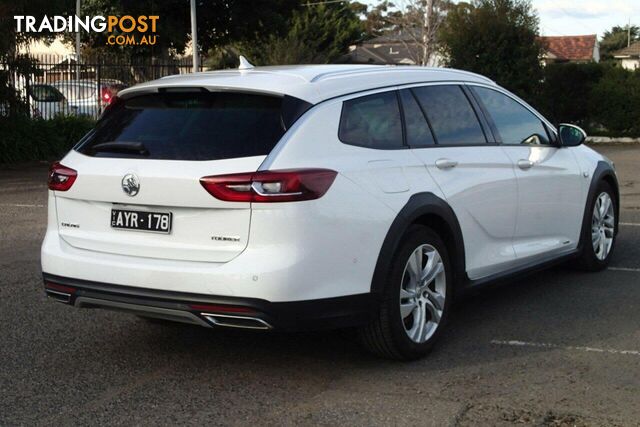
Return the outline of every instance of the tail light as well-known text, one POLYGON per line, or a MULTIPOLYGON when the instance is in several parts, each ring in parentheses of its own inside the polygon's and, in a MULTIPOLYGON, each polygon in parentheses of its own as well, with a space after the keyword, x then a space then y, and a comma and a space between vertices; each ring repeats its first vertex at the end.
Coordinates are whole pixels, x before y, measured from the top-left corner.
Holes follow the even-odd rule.
POLYGON ((203 177, 200 181, 205 190, 215 197, 223 201, 242 202, 288 202, 318 199, 324 195, 330 187, 335 179, 337 172, 325 169, 300 169, 298 170, 278 170, 203 177))
POLYGON ((114 97, 114 96, 109 88, 105 87, 101 89, 101 96, 103 103, 108 104, 112 102, 114 97))
POLYGON ((76 288, 57 284, 46 281, 45 282, 45 289, 60 292, 71 294, 73 294, 76 292, 76 288))
POLYGON ((48 183, 48 187, 50 190, 61 191, 65 191, 69 190, 75 181, 77 177, 77 172, 74 170, 63 165, 58 162, 56 162, 51 165, 49 172, 48 183))

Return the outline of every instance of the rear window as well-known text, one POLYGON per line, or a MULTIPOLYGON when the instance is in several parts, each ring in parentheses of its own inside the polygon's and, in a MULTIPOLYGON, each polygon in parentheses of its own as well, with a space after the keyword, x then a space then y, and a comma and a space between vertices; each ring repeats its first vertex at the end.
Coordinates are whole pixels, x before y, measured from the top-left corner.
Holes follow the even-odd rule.
POLYGON ((482 128, 474 111, 465 94, 459 86, 452 85, 416 87, 413 91, 421 105, 435 134, 437 143, 443 145, 485 144, 486 140, 482 128))
POLYGON ((58 102, 63 101, 64 97, 61 92, 52 86, 46 85, 34 85, 29 88, 29 93, 32 98, 36 101, 41 102, 58 102))
POLYGON ((339 139, 347 144, 377 149, 403 148, 402 131, 400 113, 396 91, 391 91, 353 99, 344 102, 339 129, 339 139))
POLYGON ((212 160, 267 155, 285 133, 282 118, 282 98, 273 96, 220 92, 184 93, 162 93, 139 96, 125 101, 119 100, 112 104, 91 132, 77 145, 76 150, 86 155, 100 157, 126 157, 179 160, 212 160))

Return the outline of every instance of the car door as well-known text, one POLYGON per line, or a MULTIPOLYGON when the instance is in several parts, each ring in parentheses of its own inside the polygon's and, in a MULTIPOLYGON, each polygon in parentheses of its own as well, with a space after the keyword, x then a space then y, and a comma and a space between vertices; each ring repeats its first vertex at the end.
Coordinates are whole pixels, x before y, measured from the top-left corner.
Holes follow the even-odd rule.
POLYGON ((457 216, 463 234, 467 273, 471 279, 477 279, 504 271, 510 268, 516 259, 512 243, 516 222, 517 189, 515 176, 510 159, 500 147, 494 143, 489 130, 475 110, 470 99, 460 85, 441 84, 402 89, 401 94, 407 131, 407 140, 414 154, 420 158, 439 187, 457 216))
POLYGON ((516 230, 514 237, 514 249, 518 258, 525 261, 530 261, 569 251, 577 247, 584 209, 583 178, 578 164, 571 148, 560 148, 552 140, 555 136, 537 115, 527 106, 506 93, 492 88, 481 86, 470 86, 501 142, 504 151, 513 163, 518 185, 518 214, 516 230))
POLYGON ((364 188, 393 210, 398 211, 403 207, 411 193, 411 182, 418 182, 424 179, 427 174, 421 162, 410 151, 403 138, 402 115, 397 90, 393 89, 347 99, 342 102, 339 123, 338 138, 342 143, 340 158, 342 163, 339 167, 343 174, 364 188))

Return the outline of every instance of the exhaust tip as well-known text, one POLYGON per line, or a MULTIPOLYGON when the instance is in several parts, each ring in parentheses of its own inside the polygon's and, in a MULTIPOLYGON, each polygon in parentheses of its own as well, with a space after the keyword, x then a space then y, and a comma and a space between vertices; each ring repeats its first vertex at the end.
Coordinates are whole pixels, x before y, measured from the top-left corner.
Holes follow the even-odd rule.
POLYGON ((264 320, 256 317, 221 314, 207 313, 200 313, 207 321, 216 326, 248 329, 263 330, 268 330, 273 329, 273 326, 264 320))
POLYGON ((74 295, 77 289, 72 287, 57 284, 49 282, 45 282, 45 292, 47 296, 55 300, 55 301, 67 304, 70 304, 71 302, 72 295, 74 295))
POLYGON ((71 300, 71 294, 69 293, 62 292, 49 289, 45 289, 45 294, 46 292, 47 297, 51 298, 56 301, 62 303, 69 304, 71 300))

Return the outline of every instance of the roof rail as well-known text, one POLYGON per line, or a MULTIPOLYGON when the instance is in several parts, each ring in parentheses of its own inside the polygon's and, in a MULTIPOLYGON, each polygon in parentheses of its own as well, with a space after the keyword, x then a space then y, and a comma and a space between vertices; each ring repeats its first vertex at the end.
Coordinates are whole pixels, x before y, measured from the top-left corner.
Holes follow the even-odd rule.
POLYGON ((410 66, 399 66, 390 65, 386 66, 371 66, 364 68, 355 68, 351 70, 346 69, 330 71, 323 73, 317 75, 311 79, 311 82, 317 82, 328 78, 337 77, 342 75, 384 72, 418 71, 443 72, 449 72, 463 75, 472 76, 490 83, 495 84, 493 80, 479 74, 463 70, 448 68, 432 67, 410 66))

